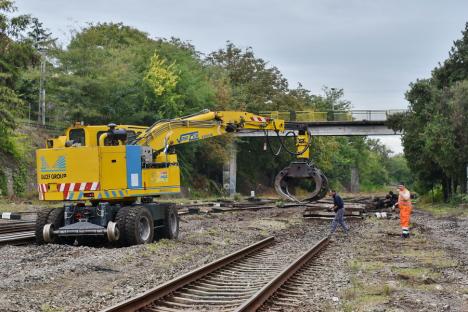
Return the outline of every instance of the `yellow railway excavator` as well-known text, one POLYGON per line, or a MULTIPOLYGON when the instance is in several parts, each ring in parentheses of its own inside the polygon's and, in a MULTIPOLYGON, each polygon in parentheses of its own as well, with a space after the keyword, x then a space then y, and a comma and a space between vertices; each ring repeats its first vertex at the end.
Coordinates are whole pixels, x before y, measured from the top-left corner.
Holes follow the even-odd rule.
MULTIPOLYGON (((244 131, 263 131, 265 135, 274 130, 279 135, 287 130, 285 121, 260 116, 247 112, 225 111, 203 111, 197 114, 180 118, 158 121, 149 127, 109 124, 109 125, 89 126, 78 123, 66 130, 65 135, 46 140, 46 148, 36 150, 38 192, 40 200, 51 201, 64 201, 64 208, 46 209, 38 213, 36 224, 36 240, 38 244, 74 242, 88 236, 99 236, 122 245, 142 244, 152 242, 154 238, 177 238, 179 230, 179 222, 177 210, 173 204, 152 202, 155 197, 165 194, 176 194, 180 192, 180 170, 175 149, 177 145, 192 142, 226 134, 244 131)), ((320 170, 309 164, 310 135, 304 127, 296 124, 290 129, 295 139, 296 152, 292 152, 297 159, 277 175, 275 182, 276 190, 287 200, 298 200, 288 191, 288 182, 292 179, 301 178, 312 179, 315 183, 315 189, 306 201, 318 199, 324 196, 327 190, 327 180, 320 170)))

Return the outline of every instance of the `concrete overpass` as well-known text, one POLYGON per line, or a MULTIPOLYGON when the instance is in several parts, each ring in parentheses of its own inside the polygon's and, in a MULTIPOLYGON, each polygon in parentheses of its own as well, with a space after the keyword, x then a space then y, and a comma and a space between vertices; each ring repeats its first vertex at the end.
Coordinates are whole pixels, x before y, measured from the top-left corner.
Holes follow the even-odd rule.
MULTIPOLYGON (((312 136, 371 136, 394 135, 400 135, 400 131, 394 131, 387 126, 385 121, 348 121, 350 122, 342 121, 326 121, 322 122, 308 122, 307 125, 312 136)), ((264 133, 259 131, 251 132, 246 131, 234 134, 239 137, 265 137, 264 133)), ((297 122, 287 122, 286 125, 288 129, 294 129, 296 125, 305 123, 297 122)), ((268 136, 276 136, 275 131, 269 131, 268 136)), ((281 137, 285 135, 285 133, 280 133, 281 137)))
MULTIPOLYGON (((301 111, 299 112, 294 111, 288 112, 263 112, 259 115, 275 118, 285 119, 287 129, 296 129, 298 125, 302 125, 307 124, 310 133, 314 136, 371 136, 394 135, 400 135, 401 133, 393 130, 388 127, 386 122, 389 116, 398 113, 406 113, 406 110, 356 110, 343 112, 338 111, 324 112, 301 111)), ((244 137, 265 137, 264 133, 257 131, 238 132, 235 136, 244 137)), ((267 134, 271 136, 276 136, 275 132, 271 131, 267 134)))

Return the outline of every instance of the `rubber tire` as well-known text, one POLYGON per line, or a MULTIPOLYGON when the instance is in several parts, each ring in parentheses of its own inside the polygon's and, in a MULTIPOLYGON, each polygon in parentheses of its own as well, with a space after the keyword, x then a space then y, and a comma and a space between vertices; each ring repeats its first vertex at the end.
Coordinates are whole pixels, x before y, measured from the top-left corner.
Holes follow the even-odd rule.
POLYGON ((154 225, 153 218, 151 214, 147 208, 139 206, 128 206, 120 208, 117 213, 116 218, 117 226, 120 232, 120 236, 119 241, 120 245, 127 246, 150 243, 154 240, 154 225), (139 221, 141 217, 146 217, 150 225, 150 234, 146 240, 142 240, 139 234, 139 221))
POLYGON ((115 221, 117 223, 117 227, 120 232, 120 236, 118 241, 117 242, 118 245, 125 246, 126 244, 126 235, 125 231, 126 227, 127 219, 129 211, 129 207, 121 207, 117 212, 116 214, 115 221))
MULTIPOLYGON (((55 208, 57 209, 52 209, 48 217, 48 219, 47 223, 52 224, 54 229, 55 230, 56 230, 64 226, 65 221, 64 218, 64 208, 55 208)), ((66 243, 73 242, 73 239, 69 237, 57 237, 57 236, 53 238, 51 243, 57 244, 60 243, 66 243)))
POLYGON ((36 243, 37 245, 41 245, 46 244, 43 237, 43 230, 44 226, 48 223, 48 219, 49 215, 54 209, 50 208, 46 209, 41 209, 37 214, 37 216, 35 224, 35 235, 36 243))
POLYGON ((165 209, 164 227, 161 229, 160 233, 160 237, 163 238, 172 239, 176 239, 178 238, 179 230, 179 217, 178 212, 175 206, 170 206, 165 209), (174 224, 174 218, 175 220, 175 227, 174 224))

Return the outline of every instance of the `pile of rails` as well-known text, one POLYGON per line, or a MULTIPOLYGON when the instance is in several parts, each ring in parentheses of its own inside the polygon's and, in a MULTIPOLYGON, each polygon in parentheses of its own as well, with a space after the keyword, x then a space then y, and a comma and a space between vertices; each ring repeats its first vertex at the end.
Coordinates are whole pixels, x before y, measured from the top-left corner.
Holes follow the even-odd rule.
POLYGON ((237 211, 246 210, 251 210, 256 211, 256 210, 276 208, 276 199, 270 199, 248 198, 247 201, 240 202, 231 200, 223 199, 219 199, 215 201, 209 201, 205 202, 201 201, 197 201, 187 204, 180 204, 178 208, 179 212, 179 215, 189 214, 210 213, 217 213, 237 211))
MULTIPOLYGON (((345 217, 350 218, 362 218, 370 213, 383 211, 378 204, 379 203, 378 198, 367 196, 359 196, 355 197, 343 197, 345 204, 345 217)), ((303 213, 304 218, 313 219, 329 219, 334 218, 335 214, 333 210, 333 200, 330 198, 325 198, 313 203, 287 203, 282 206, 285 207, 304 207, 305 209, 303 213)), ((390 211, 388 211, 388 215, 390 215, 390 211)))
MULTIPOLYGON (((303 218, 314 219, 329 219, 335 216, 333 209, 333 200, 330 198, 325 198, 312 203, 293 203, 289 202, 285 203, 278 202, 278 199, 271 199, 249 198, 245 201, 236 201, 224 199, 219 199, 215 201, 197 201, 187 204, 179 204, 179 215, 189 214, 210 213, 232 212, 233 211, 250 210, 254 211, 263 209, 280 208, 293 208, 304 209, 303 218)), ((380 213, 385 212, 387 216, 391 216, 391 208, 382 208, 380 199, 378 197, 364 196, 354 196, 352 197, 343 197, 345 204, 345 216, 348 218, 356 218, 360 219, 374 212, 380 213)))

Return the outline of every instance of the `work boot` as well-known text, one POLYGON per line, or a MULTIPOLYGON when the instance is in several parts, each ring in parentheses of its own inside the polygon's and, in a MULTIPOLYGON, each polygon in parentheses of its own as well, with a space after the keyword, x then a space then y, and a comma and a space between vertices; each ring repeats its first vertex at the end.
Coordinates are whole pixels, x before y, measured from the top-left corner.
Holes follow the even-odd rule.
POLYGON ((405 229, 402 231, 402 237, 405 238, 409 238, 409 230, 405 229))

